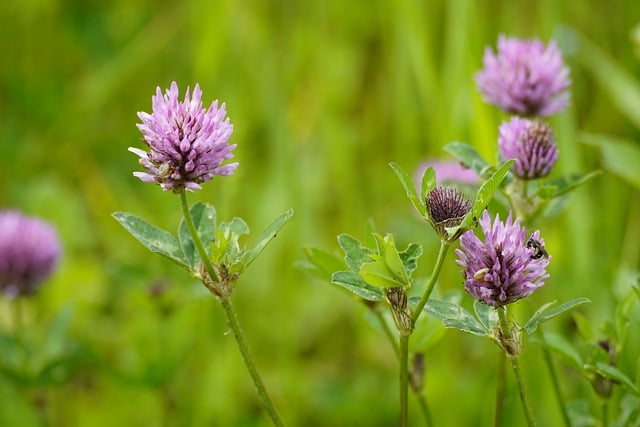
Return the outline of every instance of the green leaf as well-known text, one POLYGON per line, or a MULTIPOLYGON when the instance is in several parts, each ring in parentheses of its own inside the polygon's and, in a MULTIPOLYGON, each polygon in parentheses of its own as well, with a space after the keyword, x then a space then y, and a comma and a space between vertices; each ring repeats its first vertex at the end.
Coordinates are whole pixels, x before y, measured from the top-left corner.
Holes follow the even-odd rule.
POLYGON ((465 229, 470 228, 473 223, 479 218, 488 205, 497 189, 506 176, 514 160, 509 160, 499 167, 494 174, 490 177, 481 185, 476 194, 475 200, 473 204, 471 212, 467 214, 462 222, 458 226, 446 229, 449 236, 453 236, 461 229, 465 229))
POLYGON ((541 187, 537 192, 539 196, 546 199, 550 199, 560 197, 569 193, 588 182, 594 178, 602 174, 602 171, 596 170, 584 175, 577 175, 565 177, 548 183, 549 187, 546 186, 541 187), (553 191, 546 191, 544 190, 550 187, 553 188, 553 191))
POLYGON ((355 273, 359 272, 363 264, 372 262, 368 255, 372 253, 370 249, 363 247, 357 239, 347 234, 342 234, 338 236, 338 243, 345 253, 345 260, 351 271, 355 273))
POLYGON ((383 290, 370 285, 363 280, 358 274, 351 271, 338 271, 333 274, 332 279, 332 283, 342 287, 350 291, 356 295, 368 301, 380 301, 384 299, 383 290))
POLYGON ((467 167, 472 169, 480 176, 482 176, 486 169, 490 166, 486 160, 484 160, 474 148, 468 144, 461 142, 451 142, 442 149, 453 156, 467 167))
POLYGON ((317 248, 308 247, 304 249, 308 264, 301 264, 301 267, 320 278, 330 282, 333 273, 337 271, 345 269, 345 264, 341 258, 333 254, 317 248))
MULTIPOLYGON (((214 239, 216 224, 216 212, 214 207, 209 205, 198 202, 190 208, 190 213, 199 237, 203 244, 208 255, 210 255, 210 246, 214 239)), ((200 259, 184 218, 180 222, 178 233, 179 241, 186 259, 191 269, 195 269, 200 259)))
POLYGON ((242 262, 243 268, 247 268, 262 251, 273 238, 275 238, 279 231, 294 214, 294 210, 290 209, 278 217, 262 232, 253 248, 245 253, 242 257, 242 262))
POLYGON ((494 194, 506 176, 511 166, 514 162, 514 160, 508 160, 496 170, 497 171, 481 185, 477 193, 472 209, 472 213, 474 217, 478 218, 486 208, 491 200, 494 194))
POLYGON ((190 265, 186 258, 178 241, 172 234, 153 225, 148 223, 135 215, 123 212, 115 212, 112 216, 135 238, 144 246, 151 251, 171 260, 176 263, 189 269, 190 265))
POLYGON ((577 298, 572 300, 568 301, 553 309, 548 310, 551 306, 555 304, 555 301, 545 304, 539 309, 534 314, 525 324, 524 328, 528 334, 533 334, 539 325, 568 311, 579 305, 592 302, 586 298, 577 298))
POLYGON ((423 249, 419 244, 415 243, 410 243, 405 250, 399 253, 399 255, 402 260, 402 262, 408 276, 410 277, 417 267, 417 261, 423 253, 423 249))
POLYGON ((498 322, 498 314, 495 308, 494 308, 475 299, 473 307, 477 318, 483 326, 485 331, 491 331, 498 322))
POLYGON ((540 316, 548 309, 558 301, 552 301, 542 305, 531 317, 525 324, 523 329, 525 330, 527 334, 531 334, 536 331, 537 327, 539 323, 540 316))
POLYGON ((577 371, 582 373, 584 370, 584 364, 579 352, 566 340, 561 335, 549 332, 543 334, 542 340, 540 340, 534 336, 532 340, 540 343, 562 357, 574 367, 577 371))
POLYGON ((594 145, 601 149, 602 159, 605 169, 622 178, 635 187, 640 189, 640 169, 638 166, 640 163, 640 144, 621 139, 603 135, 587 134, 586 133, 581 135, 580 139, 587 144, 594 145))
POLYGON ((477 321, 471 314, 462 307, 457 304, 440 300, 430 299, 425 306, 424 310, 433 316, 441 320, 447 328, 453 328, 479 336, 489 337, 489 333, 485 329, 482 324, 477 321))
POLYGON ((247 235, 250 233, 250 229, 244 220, 238 217, 234 217, 230 222, 221 223, 219 229, 222 231, 229 241, 233 242, 237 242, 242 235, 247 235))
POLYGON ((406 193, 406 195, 419 213, 422 217, 426 217, 426 207, 419 198, 414 185, 410 177, 400 166, 395 163, 388 163, 393 170, 399 179, 406 193))
MULTIPOLYGON (((421 200, 426 201, 427 196, 430 191, 435 188, 437 184, 437 180, 436 173, 433 167, 428 167, 425 171, 421 179, 421 200)), ((424 216, 426 216, 426 208, 424 216)))
POLYGON ((608 364, 602 363, 596 363, 595 367, 590 366, 588 370, 593 370, 602 376, 618 382, 625 386, 629 391, 636 395, 639 395, 639 392, 634 382, 625 374, 621 371, 614 367, 608 364))
POLYGON ((400 282, 404 282, 405 285, 409 284, 409 277, 405 269, 404 264, 399 254, 394 241, 393 235, 387 234, 384 239, 384 260, 393 274, 400 282))
POLYGON ((360 271, 358 272, 361 278, 369 284, 374 286, 383 288, 390 287, 405 287, 408 283, 403 281, 398 277, 394 273, 382 257, 375 254, 371 254, 370 257, 373 261, 362 265, 360 271))

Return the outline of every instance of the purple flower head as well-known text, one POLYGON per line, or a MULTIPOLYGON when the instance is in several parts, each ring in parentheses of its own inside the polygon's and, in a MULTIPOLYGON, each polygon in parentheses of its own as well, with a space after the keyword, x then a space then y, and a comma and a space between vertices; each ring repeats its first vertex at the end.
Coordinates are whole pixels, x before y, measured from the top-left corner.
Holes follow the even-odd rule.
POLYGON ((232 151, 236 146, 227 143, 233 129, 228 118, 225 119, 226 112, 224 102, 218 109, 218 101, 214 101, 207 110, 202 107, 200 86, 196 84, 191 95, 188 87, 183 102, 178 101, 179 91, 176 82, 172 82, 171 86, 163 96, 159 86, 152 100, 153 113, 138 112, 138 116, 143 122, 136 127, 142 132, 144 141, 150 148, 149 153, 131 146, 129 150, 140 157, 139 162, 147 171, 133 174, 144 182, 154 182, 159 184, 164 191, 170 190, 177 193, 186 190, 201 189, 200 183, 209 181, 215 175, 229 175, 237 168, 237 163, 222 165, 222 162, 233 157, 232 151))
POLYGON ((451 237, 447 232, 445 228, 451 228, 460 225, 464 218, 471 209, 471 201, 456 189, 451 187, 443 187, 437 186, 428 193, 426 197, 426 204, 429 220, 435 230, 441 238, 447 241, 452 241, 461 236, 457 233, 451 237))
POLYGON ((11 298, 35 293, 44 280, 50 275, 57 264, 61 252, 60 245, 56 231, 48 224, 38 219, 26 217, 16 211, 2 211, 0 215, 0 291, 11 298))
POLYGON ((487 46, 483 59, 484 68, 475 75, 476 83, 486 102, 495 105, 507 112, 528 116, 547 116, 555 114, 565 109, 569 102, 568 88, 570 84, 569 71, 565 65, 560 51, 553 40, 546 47, 539 39, 521 40, 500 35, 498 42, 497 55, 487 46))
POLYGON ((503 122, 500 127, 498 143, 501 156, 504 160, 515 159, 512 169, 515 175, 521 179, 537 179, 548 175, 556 162, 558 154, 555 137, 549 126, 540 122, 514 117, 508 122, 503 122))
POLYGON ((463 273, 465 290, 473 298, 493 307, 499 307, 509 304, 527 296, 544 284, 544 280, 549 277, 546 269, 550 259, 544 248, 544 241, 540 237, 539 231, 534 232, 527 240, 525 228, 521 227, 518 220, 513 223, 511 212, 503 224, 497 214, 493 225, 486 209, 480 221, 486 242, 481 242, 471 230, 463 234, 460 239, 461 249, 456 250, 458 257, 456 263, 464 268, 463 273))

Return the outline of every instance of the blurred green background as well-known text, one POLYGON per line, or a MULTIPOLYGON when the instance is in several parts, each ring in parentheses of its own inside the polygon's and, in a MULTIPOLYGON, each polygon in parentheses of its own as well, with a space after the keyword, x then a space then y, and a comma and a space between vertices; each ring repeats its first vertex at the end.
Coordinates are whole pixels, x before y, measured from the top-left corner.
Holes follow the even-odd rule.
MULTIPOLYGON (((308 245, 337 249, 336 234, 346 232, 363 239, 367 221, 373 218, 380 232, 394 232, 400 247, 417 240, 425 249, 417 274, 428 275, 439 243, 431 230, 417 219, 388 163, 394 161, 410 172, 427 158, 444 157, 442 146, 454 140, 472 143, 487 159, 495 159, 498 124, 507 116, 482 102, 473 81, 486 45, 495 46, 499 33, 547 41, 568 27, 574 30, 563 42, 572 80, 572 107, 550 121, 559 139, 560 159, 553 176, 603 168, 600 149, 580 142, 580 131, 610 135, 639 143, 640 132, 607 83, 618 82, 593 56, 598 52, 629 76, 640 76, 640 64, 631 35, 640 18, 640 3, 634 0, 544 1, 398 0, 346 1, 188 1, 124 0, 102 1, 6 0, 0 3, 0 206, 43 217, 56 224, 64 243, 64 260, 54 277, 35 298, 23 303, 21 333, 33 348, 27 372, 39 372, 50 353, 61 357, 45 380, 26 382, 20 387, 8 376, 0 376, 0 425, 107 426, 269 426, 216 300, 183 271, 146 251, 109 216, 118 209, 134 213, 161 227, 176 230, 180 215, 178 198, 131 176, 140 168, 127 146, 142 148, 136 111, 151 111, 151 95, 175 79, 182 90, 199 82, 205 103, 224 101, 235 130, 231 140, 239 166, 234 176, 215 179, 189 198, 215 204, 221 221, 243 216, 255 234, 289 207, 296 215, 240 280, 234 298, 240 320, 266 382, 286 423, 292 426, 394 426, 397 415, 397 363, 390 345, 365 321, 363 308, 342 292, 294 267, 308 245)), ((553 258, 547 285, 533 296, 531 305, 586 296, 594 302, 580 309, 595 329, 612 316, 617 301, 625 296, 637 275, 640 257, 640 200, 637 187, 607 172, 572 195, 567 209, 553 222, 539 224, 553 258)), ((427 394, 436 425, 481 426, 492 424, 498 346, 451 330, 427 354, 427 394)), ((524 354, 525 374, 539 426, 559 425, 560 421, 537 346, 529 343, 524 354)), ((594 397, 589 385, 558 361, 566 398, 594 397)), ((640 332, 632 327, 626 354, 620 357, 619 368, 633 377, 640 348, 640 332)), ((444 291, 461 287, 460 274, 450 255, 439 286, 444 291)), ((10 303, 1 302, 0 320, 5 331, 14 328, 10 303)), ((570 315, 548 326, 572 334, 570 315)), ((513 425, 523 422, 515 399, 508 414, 513 425)), ((422 419, 415 401, 410 397, 410 414, 416 424, 422 419)))

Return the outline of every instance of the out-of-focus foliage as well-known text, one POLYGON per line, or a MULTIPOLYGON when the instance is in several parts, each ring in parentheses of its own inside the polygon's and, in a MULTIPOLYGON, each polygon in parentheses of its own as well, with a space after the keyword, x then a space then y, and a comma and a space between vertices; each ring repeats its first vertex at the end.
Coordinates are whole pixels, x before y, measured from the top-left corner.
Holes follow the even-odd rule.
MULTIPOLYGON (((293 267, 306 245, 337 249, 336 235, 346 232, 361 240, 367 237, 365 223, 373 217, 380 233, 393 232, 399 248, 417 240, 425 250, 415 274, 429 274, 439 243, 427 225, 416 216, 388 162, 395 162, 410 170, 429 158, 446 156, 441 147, 454 140, 471 144, 484 159, 495 160, 498 125, 507 117, 482 101, 472 82, 486 45, 495 45, 499 33, 550 40, 565 26, 585 38, 564 45, 573 83, 571 108, 551 120, 561 152, 551 178, 600 169, 606 170, 567 198, 568 208, 552 220, 539 224, 552 260, 546 286, 516 308, 526 320, 542 302, 587 297, 593 302, 576 309, 594 330, 615 318, 617 302, 626 299, 638 274, 640 254, 640 199, 638 189, 616 175, 597 146, 580 143, 582 132, 619 138, 638 148, 640 133, 618 95, 603 83, 621 83, 617 74, 598 75, 579 47, 596 46, 626 75, 640 76, 640 65, 632 35, 640 13, 640 3, 631 0, 567 2, 545 1, 313 1, 25 1, 0 1, 0 205, 43 217, 57 225, 66 250, 60 270, 35 298, 21 302, 19 336, 32 356, 54 342, 51 358, 73 355, 45 381, 17 381, 0 375, 0 425, 33 425, 45 417, 51 425, 210 425, 269 426, 215 299, 181 269, 153 255, 126 234, 110 214, 115 211, 132 212, 167 230, 181 218, 179 198, 131 176, 139 167, 127 146, 141 146, 136 111, 151 111, 151 94, 175 80, 183 87, 201 84, 205 105, 215 98, 227 103, 239 167, 234 176, 215 179, 190 198, 213 204, 220 218, 242 217, 256 230, 262 229, 289 207, 297 214, 239 280, 233 299, 244 330, 276 404, 288 426, 394 425, 398 409, 395 354, 345 293, 293 267), (42 337, 55 330, 59 335, 49 341, 42 337)), ((427 354, 426 390, 435 423, 447 425, 486 425, 492 418, 494 398, 487 385, 494 384, 499 348, 449 330, 427 354)), ((537 343, 524 347, 523 368, 539 425, 559 425, 551 394, 537 343)), ((566 397, 598 405, 592 388, 558 358, 557 365, 566 397)), ((634 378, 640 346, 640 331, 630 327, 616 368, 634 378)), ((438 287, 441 293, 461 288, 461 275, 452 261, 445 265, 438 287)), ((1 301, 0 325, 8 338, 17 329, 11 302, 1 301)), ((574 324, 564 315, 544 329, 577 340, 574 324)), ((520 422, 519 407, 504 415, 520 422)), ((638 323, 637 305, 627 315, 638 323)), ((45 355, 31 367, 36 374, 45 355)), ((415 400, 409 410, 419 418, 415 400)), ((14 342, 2 338, 3 350, 14 342)))

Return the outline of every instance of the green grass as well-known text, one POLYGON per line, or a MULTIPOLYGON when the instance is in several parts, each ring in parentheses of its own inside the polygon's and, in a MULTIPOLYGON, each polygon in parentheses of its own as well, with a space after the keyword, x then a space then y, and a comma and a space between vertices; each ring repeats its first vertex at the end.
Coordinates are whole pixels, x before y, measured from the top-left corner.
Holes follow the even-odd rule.
MULTIPOLYGON (((202 1, 22 2, 11 0, 0 5, 2 67, 0 77, 0 204, 46 218, 58 226, 65 248, 63 263, 54 278, 37 297, 23 304, 25 334, 38 343, 60 311, 70 310, 70 339, 85 350, 80 369, 65 381, 18 390, 0 377, 0 425, 32 425, 38 415, 29 402, 46 395, 45 411, 52 425, 176 425, 269 426, 215 299, 182 271, 145 251, 110 216, 114 210, 129 211, 167 229, 177 229, 180 207, 178 197, 137 181, 131 174, 140 168, 127 146, 141 147, 136 111, 150 111, 152 93, 176 79, 181 89, 200 82, 206 104, 217 98, 227 103, 239 167, 232 177, 216 179, 190 198, 215 204, 220 221, 242 216, 256 234, 289 207, 296 215, 241 279, 233 300, 258 365, 286 423, 292 426, 393 426, 397 415, 397 365, 391 348, 363 317, 364 309, 339 290, 294 268, 306 245, 337 249, 336 235, 345 232, 364 239, 367 220, 373 219, 381 233, 395 232, 399 247, 416 240, 426 248, 417 273, 427 275, 436 257, 437 239, 414 213, 388 163, 394 161, 410 172, 424 159, 443 156, 442 147, 453 140, 470 142, 488 159, 494 160, 498 125, 505 116, 482 102, 472 81, 486 45, 495 45, 499 33, 549 40, 562 24, 586 36, 633 76, 640 72, 630 35, 640 13, 640 3, 621 0, 611 2, 505 1, 330 1, 320 2, 202 1), (161 297, 149 298, 149 287, 160 281, 167 289, 161 297)), ((640 248, 636 234, 640 226, 638 189, 607 172, 573 195, 566 211, 553 222, 540 225, 552 257, 551 278, 523 313, 546 301, 588 296, 594 303, 581 309, 595 328, 613 316, 614 306, 637 277, 640 248)), ((436 425, 490 425, 492 418, 498 347, 450 330, 427 354, 427 394, 436 425)), ((572 107, 551 121, 560 143, 560 160, 554 176, 600 168, 599 149, 579 143, 580 132, 608 134, 639 143, 639 133, 582 58, 567 55, 572 77, 572 107)), ((523 370, 539 425, 560 425, 539 349, 529 343, 523 357, 523 370)), ((568 399, 587 396, 598 405, 589 385, 556 360, 568 399)), ((640 348, 640 337, 634 327, 618 367, 633 376, 640 348)), ((460 274, 450 255, 439 285, 441 290, 461 289, 460 274)), ((574 336, 569 315, 548 326, 574 336)), ((515 426, 523 422, 517 400, 506 414, 515 426)), ((9 302, 3 302, 0 317, 2 328, 10 330, 9 302)), ((421 420, 416 402, 410 398, 410 418, 421 420)))

